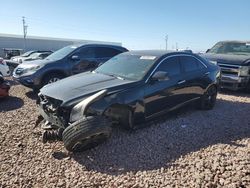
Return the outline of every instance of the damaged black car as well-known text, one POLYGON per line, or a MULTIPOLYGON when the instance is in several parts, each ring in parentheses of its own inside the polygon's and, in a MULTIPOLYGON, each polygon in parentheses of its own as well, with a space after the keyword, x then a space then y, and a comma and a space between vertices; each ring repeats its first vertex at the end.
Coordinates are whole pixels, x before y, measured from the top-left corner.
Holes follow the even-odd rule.
POLYGON ((44 142, 55 140, 62 140, 67 150, 72 151, 82 151, 96 146, 104 141, 110 136, 113 124, 121 126, 126 129, 131 129, 138 128, 144 125, 146 121, 159 116, 192 102, 196 102, 199 108, 205 110, 209 110, 213 108, 215 104, 220 77, 220 68, 199 56, 192 53, 182 52, 152 51, 133 51, 123 53, 111 59, 93 71, 79 74, 45 86, 40 90, 38 103, 41 116, 45 119, 42 126, 45 130, 43 137, 44 142))

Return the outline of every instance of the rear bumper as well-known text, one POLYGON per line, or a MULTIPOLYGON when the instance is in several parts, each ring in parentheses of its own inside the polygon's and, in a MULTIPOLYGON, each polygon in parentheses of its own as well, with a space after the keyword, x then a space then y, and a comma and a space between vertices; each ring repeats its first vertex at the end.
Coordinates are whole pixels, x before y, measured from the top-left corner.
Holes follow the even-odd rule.
POLYGON ((227 75, 223 74, 221 75, 220 86, 223 88, 225 88, 233 90, 237 90, 241 89, 246 88, 249 82, 250 78, 250 77, 242 77, 235 75, 227 75))

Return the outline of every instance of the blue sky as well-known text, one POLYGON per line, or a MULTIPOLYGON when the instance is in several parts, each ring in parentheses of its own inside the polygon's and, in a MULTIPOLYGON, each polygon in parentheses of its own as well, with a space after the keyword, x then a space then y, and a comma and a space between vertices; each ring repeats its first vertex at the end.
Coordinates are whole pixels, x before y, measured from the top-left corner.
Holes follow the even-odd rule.
POLYGON ((2 0, 1 3, 0 20, 1 26, 0 33, 17 34, 22 34, 22 16, 26 16, 26 21, 28 25, 28 35, 82 39, 122 42, 123 46, 132 49, 165 49, 165 37, 168 33, 168 49, 172 49, 177 44, 179 48, 184 48, 188 47, 194 50, 204 50, 211 47, 216 42, 222 40, 238 39, 243 40, 250 40, 250 0, 244 0, 179 0, 128 0, 124 1, 112 0, 52 0, 48 1, 28 0, 23 1, 17 0, 6 1, 2 0))

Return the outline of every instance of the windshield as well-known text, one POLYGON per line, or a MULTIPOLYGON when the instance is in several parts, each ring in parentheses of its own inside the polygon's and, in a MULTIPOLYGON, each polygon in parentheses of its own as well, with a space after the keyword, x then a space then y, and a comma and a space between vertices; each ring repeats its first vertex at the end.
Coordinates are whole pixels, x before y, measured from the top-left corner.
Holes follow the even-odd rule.
POLYGON ((75 46, 67 46, 63 48, 56 51, 50 55, 45 59, 49 60, 57 60, 61 59, 65 57, 72 52, 78 47, 75 46))
POLYGON ((35 58, 39 57, 40 53, 33 53, 28 57, 31 58, 35 58))
POLYGON ((250 55, 250 43, 245 43, 229 42, 220 42, 215 45, 215 46, 210 49, 209 53, 224 54, 231 54, 246 55, 250 55))
POLYGON ((123 78, 123 79, 134 80, 140 80, 144 77, 155 62, 156 57, 154 56, 147 56, 135 55, 124 53, 126 54, 121 54, 112 58, 108 61, 96 69, 95 72, 123 78))
POLYGON ((34 51, 29 51, 27 52, 26 52, 20 56, 24 57, 27 57, 31 55, 34 51))

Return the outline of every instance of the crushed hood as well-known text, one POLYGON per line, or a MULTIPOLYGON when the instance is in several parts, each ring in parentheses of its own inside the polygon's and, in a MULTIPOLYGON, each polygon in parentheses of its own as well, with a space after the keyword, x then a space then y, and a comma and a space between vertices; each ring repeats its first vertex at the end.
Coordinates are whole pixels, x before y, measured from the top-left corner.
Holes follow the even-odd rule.
POLYGON ((135 81, 123 80, 107 75, 102 74, 98 73, 88 72, 84 72, 86 73, 81 73, 61 80, 51 84, 49 84, 43 87, 40 91, 41 94, 61 101, 64 103, 61 105, 72 103, 72 101, 77 101, 97 92, 101 90, 106 89, 108 90, 108 93, 113 92, 115 92, 123 90, 133 86, 136 82, 135 81))
POLYGON ((210 53, 206 53, 201 55, 202 57, 212 61, 217 61, 215 62, 222 63, 236 65, 244 65, 247 60, 250 60, 250 56, 244 55, 240 55, 224 54, 218 54, 210 53))

